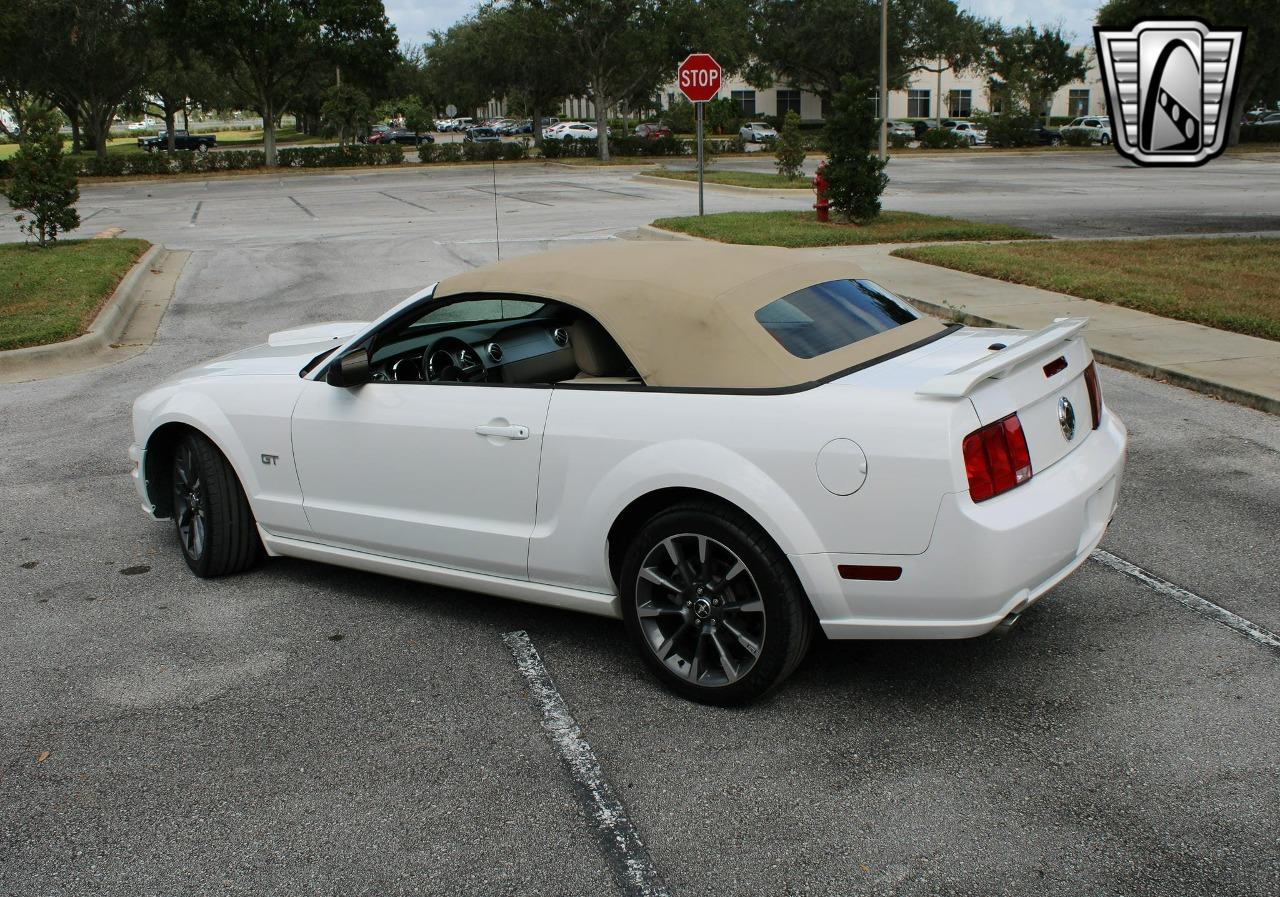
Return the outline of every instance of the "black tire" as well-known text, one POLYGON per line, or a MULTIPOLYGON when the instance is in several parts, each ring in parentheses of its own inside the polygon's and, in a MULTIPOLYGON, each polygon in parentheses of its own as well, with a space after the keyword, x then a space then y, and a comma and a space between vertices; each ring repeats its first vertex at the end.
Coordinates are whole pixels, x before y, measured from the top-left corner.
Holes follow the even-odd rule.
POLYGON ((173 514, 176 535, 186 563, 197 576, 204 578, 223 576, 241 572, 253 566, 260 557, 261 546, 254 517, 242 487, 232 467, 219 450, 203 435, 193 432, 183 436, 175 448, 172 466, 173 514))
POLYGON ((753 519, 715 502, 685 502, 657 514, 641 529, 625 552, 620 573, 621 604, 625 623, 637 652, 656 677, 672 691, 698 703, 733 706, 754 700, 779 685, 794 671, 809 650, 816 622, 808 600, 787 557, 753 519), (652 585, 647 573, 642 583, 642 569, 662 574, 652 560, 670 556, 667 545, 672 541, 704 551, 699 570, 693 570, 693 555, 687 568, 674 563, 665 587, 652 585), (741 562, 746 571, 726 571, 731 559, 741 562), (666 659, 658 657, 665 647, 666 659))
POLYGON ((1107 134, 1103 134, 1100 141, 1103 146, 1109 145, 1111 143, 1111 139, 1107 134))

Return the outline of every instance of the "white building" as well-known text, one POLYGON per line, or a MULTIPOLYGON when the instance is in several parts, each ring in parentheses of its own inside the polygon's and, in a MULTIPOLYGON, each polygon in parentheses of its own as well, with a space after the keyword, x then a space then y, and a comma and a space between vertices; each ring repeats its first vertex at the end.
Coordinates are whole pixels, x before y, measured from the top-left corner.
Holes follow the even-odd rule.
MULTIPOLYGON (((979 111, 1000 112, 1000 103, 989 96, 987 72, 977 68, 958 72, 948 70, 941 73, 921 71, 912 76, 907 89, 890 92, 888 114, 889 119, 938 119, 938 97, 942 98, 941 118, 963 119, 979 111)), ((791 87, 782 81, 769 88, 759 89, 738 78, 725 79, 717 98, 728 97, 739 103, 747 120, 767 115, 781 117, 791 110, 796 111, 803 122, 821 122, 824 117, 823 103, 817 95, 791 87)), ((1065 85, 1053 97, 1048 111, 1051 116, 1068 118, 1106 114, 1106 99, 1094 50, 1086 47, 1088 70, 1085 80, 1065 85)), ((557 110, 547 111, 565 120, 594 121, 595 104, 587 97, 572 97, 563 101, 557 110)), ((664 110, 683 99, 674 80, 661 90, 657 99, 664 110)), ((507 113, 506 102, 495 98, 475 113, 482 118, 499 117, 507 113)), ((615 109, 610 117, 619 117, 615 109)))
MULTIPOLYGON (((989 96, 987 73, 979 68, 957 72, 948 70, 941 73, 922 71, 913 75, 906 90, 890 91, 887 117, 891 119, 917 119, 938 118, 938 97, 942 98, 941 117, 961 119, 979 111, 1000 112, 1000 103, 989 96)), ((768 115, 781 117, 793 109, 805 123, 823 120, 822 100, 817 96, 791 87, 783 81, 768 89, 758 89, 739 79, 727 79, 717 96, 731 98, 741 105, 745 117, 750 118, 768 115)), ((1088 70, 1085 80, 1066 85, 1057 92, 1049 105, 1049 115, 1069 117, 1106 113, 1106 100, 1093 48, 1087 48, 1088 70)), ((662 107, 667 108, 682 98, 674 81, 661 92, 662 107)))

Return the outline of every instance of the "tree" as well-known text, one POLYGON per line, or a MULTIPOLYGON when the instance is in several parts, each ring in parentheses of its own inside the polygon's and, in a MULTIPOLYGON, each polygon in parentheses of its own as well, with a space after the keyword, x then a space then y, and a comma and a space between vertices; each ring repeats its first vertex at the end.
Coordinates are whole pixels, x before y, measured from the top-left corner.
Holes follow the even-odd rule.
POLYGON ((986 53, 986 67, 990 73, 989 86, 992 97, 1003 97, 1011 105, 1010 112, 1025 110, 1038 117, 1048 118, 1048 104, 1056 92, 1065 84, 1085 79, 1089 63, 1084 49, 1072 51, 1069 42, 1058 28, 1039 30, 1029 23, 998 35, 986 53))
POLYGON ((1240 61, 1240 79, 1231 109, 1223 112, 1223 124, 1229 128, 1227 145, 1235 145, 1239 142, 1240 125, 1249 102, 1257 98, 1263 86, 1268 84, 1280 91, 1280 54, 1274 50, 1280 41, 1280 20, 1274 0, 1152 0, 1110 0, 1098 10, 1097 24, 1104 27, 1127 28, 1142 20, 1158 16, 1173 16, 1180 18, 1198 16, 1218 28, 1248 28, 1240 61))
POLYGON ((381 0, 177 0, 182 3, 189 30, 211 55, 221 60, 224 73, 263 118, 263 144, 268 166, 276 165, 276 125, 291 98, 300 92, 318 66, 356 67, 364 70, 393 64, 396 42, 395 28, 388 22, 381 0))
POLYGON ((14 218, 21 224, 21 229, 36 238, 39 246, 45 247, 54 242, 59 234, 73 230, 81 223, 75 205, 80 195, 74 171, 62 154, 62 143, 57 115, 46 106, 32 106, 25 111, 19 149, 12 161, 12 180, 4 195, 12 206, 20 212, 14 218))
POLYGON ((154 58, 150 50, 153 21, 160 0, 4 0, 0 9, 0 88, 4 102, 21 108, 27 97, 41 98, 62 111, 72 127, 73 151, 80 150, 81 124, 100 157, 104 157, 112 119, 125 100, 140 88, 154 58))
MULTIPOLYGON (((751 26, 759 48, 748 78, 760 87, 768 86, 775 77, 795 88, 815 93, 829 104, 842 89, 847 76, 877 82, 879 77, 881 0, 758 0, 751 26)), ((959 69, 969 67, 980 59, 979 51, 987 24, 957 9, 954 0, 894 0, 890 7, 888 43, 889 88, 902 89, 912 74, 921 70, 938 71, 939 65, 959 69)))
POLYGON ((873 81, 847 76, 832 102, 832 113, 828 116, 824 141, 827 152, 824 174, 827 184, 826 193, 834 209, 853 222, 864 223, 874 219, 880 212, 880 196, 890 179, 883 172, 888 161, 873 155, 872 146, 878 139, 878 120, 867 100, 873 89, 873 81))
POLYGON ((482 26, 474 16, 454 24, 445 33, 433 32, 426 50, 426 76, 442 103, 455 105, 463 114, 470 115, 494 95, 493 86, 489 77, 487 43, 482 26))
POLYGON ((607 125, 608 111, 620 101, 654 94, 660 85, 671 80, 679 61, 705 41, 707 46, 723 37, 716 54, 723 67, 731 71, 747 63, 746 5, 738 0, 550 0, 526 0, 539 6, 562 25, 572 48, 564 62, 576 66, 578 82, 594 103, 600 159, 609 159, 607 125))
POLYGON ((158 9, 157 0, 41 0, 47 14, 40 26, 49 44, 44 56, 50 93, 65 110, 70 106, 73 126, 81 124, 99 158, 105 160, 111 125, 118 111, 127 98, 141 87, 154 63, 154 17, 158 9))
POLYGON ((794 110, 789 110, 784 119, 775 151, 776 168, 780 176, 790 179, 797 179, 801 177, 802 169, 806 154, 803 139, 800 130, 800 117, 794 110))
POLYGON ((362 91, 348 84, 335 84, 326 91, 321 113, 322 120, 337 134, 339 146, 346 146, 349 140, 368 131, 372 120, 373 111, 368 96, 362 91))

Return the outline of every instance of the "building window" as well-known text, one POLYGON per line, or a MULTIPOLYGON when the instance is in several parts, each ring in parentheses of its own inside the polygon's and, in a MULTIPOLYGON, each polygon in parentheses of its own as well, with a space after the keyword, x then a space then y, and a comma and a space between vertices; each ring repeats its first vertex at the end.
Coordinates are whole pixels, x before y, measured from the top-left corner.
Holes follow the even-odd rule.
POLYGON ((1068 115, 1074 118, 1089 115, 1089 108, 1090 90, 1086 88, 1082 89, 1071 89, 1069 92, 1068 111, 1068 115))
POLYGON ((951 89, 948 96, 948 113, 951 118, 968 118, 972 111, 972 89, 951 89))
POLYGON ((666 105, 668 109, 672 108, 675 104, 676 100, 676 96, 675 92, 668 92, 666 105))
POLYGON ((931 114, 931 91, 926 89, 912 89, 908 91, 907 112, 907 118, 929 118, 931 114))
POLYGON ((756 113, 756 92, 753 90, 733 90, 731 93, 731 98, 740 108, 744 116, 749 117, 754 117, 756 113))
POLYGON ((1003 97, 991 97, 991 110, 992 114, 1003 114, 1003 97))
POLYGON ((801 108, 801 98, 799 90, 791 89, 776 89, 777 117, 784 118, 789 111, 795 111, 799 116, 801 108))

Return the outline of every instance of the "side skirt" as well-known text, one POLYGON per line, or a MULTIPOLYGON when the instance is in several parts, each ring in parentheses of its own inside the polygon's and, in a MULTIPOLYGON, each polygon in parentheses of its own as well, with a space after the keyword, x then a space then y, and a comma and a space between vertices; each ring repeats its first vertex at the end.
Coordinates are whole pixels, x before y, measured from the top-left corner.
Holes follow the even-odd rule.
POLYGON ((259 526, 260 536, 270 556, 285 556, 331 564, 456 589, 614 618, 621 618, 619 600, 616 595, 580 590, 471 572, 384 556, 271 534, 259 526))

